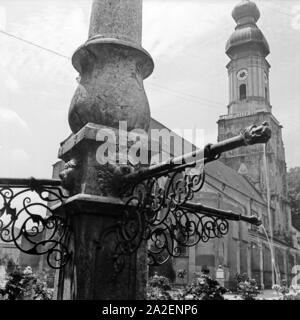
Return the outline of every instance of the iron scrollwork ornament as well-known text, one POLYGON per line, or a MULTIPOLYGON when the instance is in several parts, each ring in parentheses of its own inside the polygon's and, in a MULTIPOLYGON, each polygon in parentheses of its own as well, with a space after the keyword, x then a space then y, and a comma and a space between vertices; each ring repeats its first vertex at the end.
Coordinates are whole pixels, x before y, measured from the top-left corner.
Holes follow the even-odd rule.
POLYGON ((60 187, 48 180, 45 185, 32 177, 31 179, 3 179, 10 181, 7 184, 2 182, 0 185, 0 240, 7 243, 12 243, 23 253, 34 255, 46 255, 46 260, 50 267, 57 269, 63 267, 68 261, 70 257, 67 246, 69 233, 65 218, 54 214, 51 204, 58 203, 62 203, 66 197, 62 192, 60 187))
MULTIPOLYGON (((113 256, 115 271, 120 272, 124 267, 126 255, 127 256, 137 251, 143 241, 147 242, 148 248, 148 265, 161 265, 171 258, 180 256, 186 248, 194 246, 201 241, 206 242, 210 239, 219 238, 227 234, 229 225, 227 221, 219 217, 210 216, 188 210, 183 207, 186 202, 192 200, 194 196, 203 186, 205 179, 205 175, 202 164, 194 162, 185 166, 184 170, 167 173, 166 175, 151 178, 140 182, 132 187, 128 193, 124 213, 125 218, 119 222, 119 224, 109 230, 116 235, 115 248, 113 256)), ((101 235, 105 238, 107 234, 101 235)))
POLYGON ((189 203, 203 186, 205 180, 204 165, 209 162, 217 160, 223 152, 232 150, 239 147, 260 143, 267 143, 271 136, 271 131, 266 121, 260 126, 251 126, 242 131, 238 136, 217 143, 208 145, 202 150, 197 150, 193 152, 157 165, 151 166, 147 169, 143 169, 130 174, 124 179, 126 188, 131 191, 123 193, 125 201, 125 207, 123 217, 118 223, 104 232, 99 242, 103 242, 109 233, 115 233, 115 246, 113 252, 114 267, 116 272, 122 271, 125 261, 125 257, 137 251, 143 241, 148 242, 148 264, 153 265, 159 265, 164 263, 171 257, 177 257, 188 247, 194 246, 201 241, 206 242, 210 239, 223 237, 229 230, 229 220, 242 221, 258 225, 262 223, 255 217, 249 217, 227 211, 206 207, 200 204, 189 203), (181 163, 177 164, 179 159, 181 163))

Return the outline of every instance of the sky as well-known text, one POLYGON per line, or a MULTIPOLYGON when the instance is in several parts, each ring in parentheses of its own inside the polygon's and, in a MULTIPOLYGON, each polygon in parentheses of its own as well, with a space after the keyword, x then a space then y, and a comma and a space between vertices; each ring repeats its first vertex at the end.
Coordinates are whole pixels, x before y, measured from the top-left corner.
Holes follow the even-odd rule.
MULTIPOLYGON (((72 66, 70 59, 76 48, 87 40, 91 4, 92 0, 0 0, 0 177, 26 177, 51 178, 52 166, 56 161, 60 142, 69 136, 70 130, 67 119, 69 106, 77 84, 77 73, 72 66), (55 54, 1 33, 1 30, 8 33, 59 53, 55 54)), ((150 105, 152 117, 173 129, 185 129, 196 128, 203 129, 206 143, 217 141, 217 121, 220 115, 226 114, 228 101, 228 84, 226 65, 229 60, 225 53, 225 43, 234 30, 235 23, 231 16, 232 9, 240 0, 144 0, 143 21, 143 46, 153 56, 155 67, 153 74, 144 81, 150 105)), ((283 126, 283 137, 286 150, 286 160, 288 168, 300 165, 300 150, 299 146, 300 130, 300 1, 273 1, 256 0, 261 16, 258 25, 269 42, 271 53, 267 59, 271 65, 270 78, 270 98, 273 109, 273 113, 283 126)))

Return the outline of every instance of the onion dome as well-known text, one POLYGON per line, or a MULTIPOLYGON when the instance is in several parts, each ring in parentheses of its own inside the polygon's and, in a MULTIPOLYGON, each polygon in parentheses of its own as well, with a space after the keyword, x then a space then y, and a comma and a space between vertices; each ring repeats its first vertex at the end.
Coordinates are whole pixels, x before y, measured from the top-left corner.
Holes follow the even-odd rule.
POLYGON ((260 17, 260 13, 255 3, 247 0, 244 0, 234 8, 232 12, 232 16, 237 24, 235 31, 230 37, 226 44, 226 51, 227 55, 231 56, 235 49, 245 47, 249 50, 249 45, 253 44, 259 49, 264 56, 268 55, 270 51, 268 43, 261 30, 257 27, 256 23, 260 17))
POLYGON ((260 13, 255 3, 248 0, 243 0, 242 2, 235 6, 235 7, 232 12, 232 16, 235 21, 239 24, 239 21, 246 18, 249 22, 253 22, 256 23, 260 17, 260 13))

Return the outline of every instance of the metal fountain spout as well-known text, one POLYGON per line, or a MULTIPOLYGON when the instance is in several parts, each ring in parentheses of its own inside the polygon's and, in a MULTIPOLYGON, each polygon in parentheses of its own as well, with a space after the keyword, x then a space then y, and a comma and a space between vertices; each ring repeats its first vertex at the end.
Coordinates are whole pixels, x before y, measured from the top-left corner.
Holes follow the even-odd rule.
POLYGON ((267 143, 271 137, 272 132, 271 131, 267 122, 263 122, 262 125, 258 126, 253 125, 245 129, 243 133, 244 140, 246 145, 250 145, 260 143, 267 143))
POLYGON ((185 154, 181 156, 168 159, 164 162, 160 163, 124 176, 125 185, 134 184, 152 177, 156 177, 163 176, 171 172, 177 171, 179 169, 183 170, 185 167, 189 167, 196 164, 194 159, 197 159, 196 162, 203 162, 204 164, 218 159, 222 153, 241 147, 261 143, 267 143, 271 137, 271 130, 267 122, 263 122, 260 126, 253 125, 242 130, 240 134, 236 136, 214 144, 207 144, 204 149, 199 149, 190 153, 185 154))
POLYGON ((213 160, 224 152, 232 150, 239 147, 257 144, 262 143, 267 143, 271 137, 272 133, 270 128, 267 122, 263 122, 260 126, 252 125, 248 127, 241 131, 240 135, 237 136, 212 145, 208 145, 205 156, 208 157, 209 161, 213 160))

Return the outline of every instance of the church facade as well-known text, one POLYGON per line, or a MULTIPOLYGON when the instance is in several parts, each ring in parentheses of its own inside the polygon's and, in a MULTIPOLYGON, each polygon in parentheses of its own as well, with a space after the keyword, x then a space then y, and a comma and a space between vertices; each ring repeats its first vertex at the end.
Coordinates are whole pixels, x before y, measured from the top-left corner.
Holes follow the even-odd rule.
MULTIPOLYGON (((226 43, 226 53, 230 59, 227 65, 229 89, 229 103, 227 107, 228 111, 226 115, 221 115, 218 121, 218 142, 227 139, 239 134, 241 130, 253 124, 258 125, 267 121, 272 131, 272 137, 266 146, 258 145, 239 148, 223 154, 219 161, 212 162, 206 166, 206 184, 195 200, 207 205, 216 206, 222 209, 229 210, 249 216, 253 214, 260 217, 263 223, 262 227, 254 227, 244 223, 231 222, 230 233, 222 239, 212 240, 205 244, 199 243, 196 247, 188 249, 183 257, 174 259, 173 264, 175 269, 184 269, 188 270, 185 281, 189 282, 204 266, 208 268, 213 278, 219 266, 223 268, 225 275, 225 286, 235 288, 235 274, 240 273, 246 273, 251 277, 256 279, 260 287, 268 288, 286 278, 290 284, 294 276, 293 267, 300 264, 299 233, 292 225, 290 208, 287 196, 287 191, 285 153, 282 137, 282 126, 272 113, 269 85, 270 77, 270 65, 266 58, 270 52, 269 44, 256 23, 260 17, 260 12, 255 3, 248 0, 244 0, 233 9, 232 16, 236 23, 235 30, 226 43)), ((177 278, 178 284, 183 280, 177 278)))
MULTIPOLYGON (((195 195, 194 200, 208 206, 215 207, 248 216, 256 215, 262 220, 263 226, 255 227, 243 222, 230 222, 229 232, 225 237, 198 244, 184 250, 181 256, 170 261, 175 272, 181 268, 188 272, 184 279, 174 279, 179 284, 190 282, 204 267, 209 269, 211 276, 215 277, 218 267, 223 267, 225 278, 225 287, 235 288, 235 277, 237 273, 246 273, 251 277, 256 279, 260 287, 269 288, 275 283, 286 278, 290 284, 294 276, 293 267, 300 264, 300 234, 292 225, 290 208, 287 195, 285 153, 282 137, 282 126, 272 113, 269 84, 270 80, 270 66, 266 58, 270 52, 269 44, 256 24, 261 14, 257 7, 252 1, 243 1, 234 8, 232 15, 236 23, 236 28, 226 44, 226 53, 230 60, 227 66, 228 73, 229 95, 228 111, 226 115, 221 115, 218 121, 218 142, 238 135, 241 130, 253 124, 269 123, 273 136, 266 146, 257 145, 239 148, 223 154, 219 160, 209 163, 205 167, 206 181, 200 192, 195 195)), ((0 257, 6 253, 13 258, 16 263, 20 263, 18 250, 0 243, 0 257)), ((53 178, 58 178, 65 164, 60 161, 54 165, 53 178)), ((168 129, 152 118, 150 129, 168 129)), ((35 264, 40 268, 46 268, 45 259, 40 263, 35 264)), ((179 156, 174 149, 174 156, 179 156)), ((31 264, 26 260, 26 264, 31 264)))

